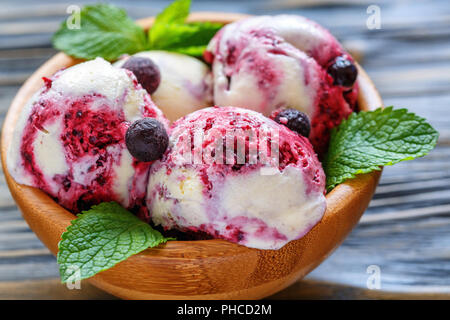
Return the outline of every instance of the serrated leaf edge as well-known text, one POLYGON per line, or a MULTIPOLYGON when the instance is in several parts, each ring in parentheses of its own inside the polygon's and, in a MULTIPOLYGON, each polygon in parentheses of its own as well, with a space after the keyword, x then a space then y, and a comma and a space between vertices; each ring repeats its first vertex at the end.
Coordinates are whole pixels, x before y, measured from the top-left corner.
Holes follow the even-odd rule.
MULTIPOLYGON (((393 105, 383 108, 378 108, 373 111, 361 111, 357 113, 352 113, 348 118, 343 120, 339 126, 332 129, 331 133, 331 137, 335 139, 341 130, 342 132, 341 126, 346 126, 348 122, 359 116, 364 117, 368 114, 372 114, 376 117, 380 115, 398 111, 401 115, 410 114, 415 116, 419 122, 425 123, 430 126, 436 136, 433 142, 429 146, 429 150, 420 152, 415 156, 409 156, 400 160, 391 161, 375 166, 359 169, 352 173, 346 173, 338 177, 330 177, 326 173, 326 188, 328 193, 338 185, 350 179, 356 178, 356 175, 368 173, 375 171, 380 171, 385 166, 391 166, 400 162, 412 160, 425 156, 436 146, 439 134, 423 117, 419 116, 412 112, 410 112, 405 108, 394 109, 393 105)), ((325 170, 329 161, 327 154, 323 164, 325 170)), ((353 147, 349 149, 354 149, 357 147, 353 147)), ((332 140, 330 138, 330 146, 332 140)))

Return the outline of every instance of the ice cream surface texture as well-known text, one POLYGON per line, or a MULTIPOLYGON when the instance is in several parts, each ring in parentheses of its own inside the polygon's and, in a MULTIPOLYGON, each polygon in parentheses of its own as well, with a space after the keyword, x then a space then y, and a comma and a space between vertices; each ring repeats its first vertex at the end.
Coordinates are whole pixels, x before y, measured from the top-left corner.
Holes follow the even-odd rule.
POLYGON ((49 194, 61 205, 73 212, 77 212, 104 201, 117 201, 126 208, 141 207, 145 198, 149 167, 150 163, 138 162, 131 156, 125 146, 124 137, 126 130, 132 122, 143 117, 151 117, 159 120, 167 127, 168 121, 154 104, 148 94, 137 82, 133 74, 128 70, 115 68, 101 57, 60 71, 50 78, 44 78, 45 85, 32 97, 23 110, 16 125, 13 140, 8 151, 8 169, 17 182, 39 188, 49 194))
MULTIPOLYGON (((151 94, 152 99, 158 107, 164 110, 164 113, 169 120, 174 121, 191 112, 212 105, 212 75, 207 65, 198 59, 185 55, 177 53, 156 50, 142 52, 135 54, 136 57, 143 57, 151 59, 159 68, 161 76, 161 81, 155 92, 151 94)), ((123 65, 127 58, 125 57, 114 64, 119 67, 123 65)))
POLYGON ((214 104, 219 105, 229 105, 253 109, 269 116, 275 109, 283 107, 295 108, 306 113, 311 119, 312 129, 310 139, 317 152, 322 153, 326 150, 330 130, 355 110, 358 87, 354 82, 356 78, 356 68, 352 64, 353 60, 337 41, 326 29, 303 17, 292 15, 279 15, 277 16, 258 16, 234 22, 222 28, 211 41, 204 55, 206 60, 212 64, 214 83, 214 104), (337 64, 339 74, 344 80, 333 78, 334 73, 329 71, 337 64), (351 65, 343 70, 341 61, 351 65))
POLYGON ((257 112, 245 109, 230 107, 213 107, 196 111, 177 121, 172 125, 169 147, 162 159, 154 163, 150 171, 147 202, 153 222, 165 228, 191 232, 204 232, 216 238, 221 238, 250 247, 265 249, 279 249, 290 241, 302 237, 320 220, 327 208, 324 194, 325 178, 321 165, 307 138, 301 136, 257 112))

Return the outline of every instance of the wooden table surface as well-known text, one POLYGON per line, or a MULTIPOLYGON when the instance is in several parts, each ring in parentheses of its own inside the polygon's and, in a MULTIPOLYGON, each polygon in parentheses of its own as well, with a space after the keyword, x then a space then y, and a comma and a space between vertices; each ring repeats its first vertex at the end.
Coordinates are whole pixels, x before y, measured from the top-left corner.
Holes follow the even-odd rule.
MULTIPOLYGON (((427 118, 440 132, 438 147, 426 157, 385 169, 375 196, 359 224, 336 252, 306 278, 272 297, 276 299, 361 299, 384 298, 450 298, 450 5, 448 0, 422 1, 325 0, 229 1, 193 0, 193 11, 224 11, 257 14, 294 13, 305 15, 329 28, 355 56, 373 79, 387 105, 405 107, 427 118), (369 30, 366 25, 368 15, 366 11, 369 5, 378 5, 381 10, 381 29, 369 30), (367 289, 370 268, 380 270, 380 289, 367 289)), ((3 176, 0 174, 0 299, 107 299, 113 297, 83 282, 80 290, 69 290, 58 282, 58 269, 55 259, 27 226, 10 195, 3 176)), ((53 0, 30 1, 0 0, 0 121, 2 122, 12 99, 25 79, 55 52, 51 47, 50 38, 66 15, 66 8, 73 3, 53 0)), ((110 1, 125 8, 134 19, 154 15, 169 1, 122 1, 110 1)), ((87 1, 76 1, 81 5, 87 1)))

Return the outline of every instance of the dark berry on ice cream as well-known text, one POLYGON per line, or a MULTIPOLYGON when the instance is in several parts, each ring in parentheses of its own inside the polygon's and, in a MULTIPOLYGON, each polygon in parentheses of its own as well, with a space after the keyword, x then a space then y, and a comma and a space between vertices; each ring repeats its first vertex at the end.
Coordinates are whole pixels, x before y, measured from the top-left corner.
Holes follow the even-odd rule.
POLYGON ((163 154, 167 148, 168 144, 168 135, 162 123, 153 118, 144 118, 136 121, 128 128, 125 138, 127 147, 132 156, 138 160, 145 162, 153 161, 159 159, 163 154))
POLYGON ((333 77, 335 85, 340 85, 345 87, 349 87, 353 86, 354 82, 356 81, 357 75, 357 69, 355 65, 349 60, 345 56, 341 56, 336 58, 335 62, 328 68, 328 73, 333 77))
POLYGON ((320 156, 326 153, 331 130, 339 124, 357 109, 358 83, 356 82, 357 72, 353 59, 329 31, 316 23, 304 17, 292 15, 278 15, 274 16, 259 16, 240 20, 225 26, 210 41, 204 56, 212 65, 212 71, 214 78, 214 104, 252 109, 269 116, 278 108, 293 108, 303 112, 310 118, 311 126, 309 138, 315 150, 320 156))
POLYGON ((213 105, 212 92, 213 81, 211 72, 208 66, 204 62, 197 58, 179 53, 159 50, 137 52, 135 55, 118 60, 113 66, 120 68, 129 61, 137 58, 150 59, 154 64, 158 66, 160 77, 160 81, 155 92, 147 91, 151 94, 151 98, 158 107, 164 110, 164 114, 169 120, 174 121, 193 111, 213 105))
POLYGON ((308 137, 311 129, 310 122, 308 116, 304 113, 296 109, 292 109, 283 109, 276 113, 274 119, 278 123, 284 125, 291 130, 296 132, 305 137, 308 137))
POLYGON ((176 121, 172 126, 170 132, 170 145, 161 160, 152 164, 147 191, 147 204, 153 223, 165 230, 174 229, 190 233, 224 239, 250 247, 262 249, 279 249, 291 240, 298 239, 307 233, 322 217, 326 208, 326 200, 324 195, 325 177, 322 166, 308 139, 294 132, 257 112, 247 109, 231 107, 213 107, 199 110, 176 121))
POLYGON ((133 72, 136 77, 138 81, 146 91, 150 94, 154 93, 158 87, 161 79, 160 72, 158 67, 151 59, 142 57, 131 57, 124 63, 122 67, 129 70, 133 72))
POLYGON ((108 61, 98 58, 60 71, 45 80, 45 84, 29 101, 22 112, 15 127, 14 140, 8 151, 8 167, 15 180, 19 183, 39 188, 48 194, 65 208, 75 213, 105 201, 116 201, 125 208, 145 216, 147 211, 141 204, 145 197, 148 173, 150 163, 137 161, 127 150, 125 136, 128 127, 139 118, 155 118, 168 127, 167 120, 153 102, 150 96, 137 81, 135 76, 129 70, 113 67, 108 61))

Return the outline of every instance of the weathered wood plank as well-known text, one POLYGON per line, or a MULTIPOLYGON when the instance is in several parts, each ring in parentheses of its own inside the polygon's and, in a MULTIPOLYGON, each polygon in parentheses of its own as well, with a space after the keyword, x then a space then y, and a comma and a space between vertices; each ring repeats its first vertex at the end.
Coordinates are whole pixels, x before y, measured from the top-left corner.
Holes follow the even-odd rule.
POLYGON ((376 223, 360 224, 346 240, 344 245, 339 248, 331 257, 309 275, 308 279, 313 279, 365 288, 368 275, 366 271, 368 266, 373 265, 379 266, 381 270, 381 287, 382 291, 403 292, 432 292, 450 293, 450 277, 448 277, 450 270, 450 239, 448 232, 450 226, 449 211, 442 216, 426 217, 396 221, 389 220, 376 223))
POLYGON ((65 285, 61 284, 57 278, 48 278, 50 279, 38 280, 0 282, 0 299, 5 300, 30 299, 34 300, 47 299, 68 300, 87 299, 91 300, 98 299, 117 299, 112 296, 98 289, 86 282, 82 282, 80 289, 69 290, 65 285))
POLYGON ((419 299, 448 300, 448 293, 432 292, 395 292, 373 289, 372 290, 343 285, 339 284, 313 280, 304 280, 297 282, 288 288, 272 296, 268 299, 284 299, 289 300, 294 298, 301 299, 315 299, 319 300, 323 299, 342 300, 351 300, 394 299, 419 299))

